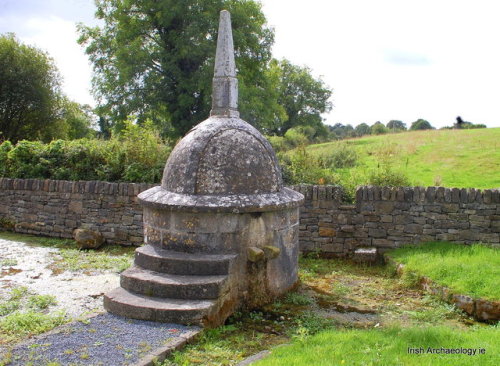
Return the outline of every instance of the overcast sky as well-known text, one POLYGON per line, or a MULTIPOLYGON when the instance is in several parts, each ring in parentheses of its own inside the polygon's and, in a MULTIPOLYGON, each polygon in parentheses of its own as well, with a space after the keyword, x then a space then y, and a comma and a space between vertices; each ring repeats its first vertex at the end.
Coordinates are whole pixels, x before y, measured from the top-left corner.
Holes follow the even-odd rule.
MULTIPOLYGON (((350 123, 354 125, 364 122, 371 124, 378 120, 385 123, 394 118, 409 124, 419 118, 427 119, 436 127, 454 124, 456 115, 475 123, 484 123, 491 127, 500 127, 500 5, 497 0, 263 0, 263 9, 270 25, 274 27, 276 32, 274 56, 278 58, 284 57, 296 64, 309 66, 316 77, 320 76, 334 91, 332 100, 334 107, 331 113, 325 117, 327 123, 350 123)), ((75 101, 95 105, 90 93, 91 68, 83 51, 76 43, 75 23, 95 24, 93 0, 0 0, 0 33, 14 32, 22 41, 46 50, 55 60, 64 78, 64 91, 75 101)))

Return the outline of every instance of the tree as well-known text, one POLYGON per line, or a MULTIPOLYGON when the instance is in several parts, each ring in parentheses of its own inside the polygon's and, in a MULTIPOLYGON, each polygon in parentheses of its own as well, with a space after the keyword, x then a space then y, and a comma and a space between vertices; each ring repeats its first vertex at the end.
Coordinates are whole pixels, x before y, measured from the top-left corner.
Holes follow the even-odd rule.
POLYGON ((311 74, 311 70, 307 67, 302 67, 294 65, 286 59, 280 61, 276 60, 272 60, 270 64, 270 72, 278 74, 278 81, 276 87, 278 94, 278 104, 284 108, 286 115, 286 119, 274 132, 278 134, 285 134, 288 129, 298 126, 312 126, 318 130, 322 129, 326 131, 321 114, 331 111, 332 105, 329 101, 332 94, 331 89, 320 79, 315 79, 311 74))
POLYGON ((96 17, 105 23, 100 27, 79 26, 80 44, 85 46, 94 68, 93 86, 95 95, 99 102, 101 117, 109 117, 118 128, 129 115, 136 115, 139 124, 150 118, 164 135, 171 133, 181 135, 188 131, 192 126, 208 116, 211 105, 211 88, 219 14, 220 10, 226 9, 231 12, 240 90, 240 110, 242 117, 257 125, 261 123, 253 112, 255 102, 261 103, 259 109, 265 112, 263 117, 273 119, 276 106, 267 95, 269 89, 264 73, 271 56, 271 47, 274 37, 272 30, 264 25, 266 21, 258 2, 251 0, 144 0, 132 1, 110 0, 97 0, 96 17))
POLYGON ((454 124, 453 128, 458 129, 472 129, 483 128, 487 128, 486 125, 482 124, 475 124, 471 122, 467 121, 463 121, 461 117, 457 117, 457 123, 454 124))
POLYGON ((358 137, 371 134, 371 130, 369 125, 365 123, 360 123, 362 124, 357 125, 354 131, 355 135, 358 137))
POLYGON ((388 129, 379 121, 378 121, 372 125, 370 129, 371 130, 371 134, 375 135, 384 134, 388 132, 388 129))
POLYGON ((24 139, 49 141, 53 138, 64 137, 65 130, 64 123, 58 117, 58 110, 60 99, 60 76, 52 59, 44 52, 37 48, 19 43, 14 34, 0 35, 0 139, 9 140, 15 143, 19 140, 24 139))
POLYGON ((72 101, 65 97, 62 97, 60 104, 60 118, 67 124, 67 138, 71 140, 95 136, 96 131, 92 129, 94 115, 93 111, 89 105, 80 105, 79 103, 72 101))
POLYGON ((328 126, 331 136, 331 138, 339 140, 342 139, 353 137, 357 136, 356 135, 354 128, 350 124, 346 125, 344 125, 340 123, 336 123, 336 124, 328 126))
POLYGON ((418 120, 412 123, 410 129, 411 130, 423 130, 434 129, 431 124, 427 121, 423 119, 418 119, 418 120))
POLYGON ((387 128, 392 131, 394 132, 401 131, 407 131, 406 124, 399 120, 392 120, 387 123, 387 128))

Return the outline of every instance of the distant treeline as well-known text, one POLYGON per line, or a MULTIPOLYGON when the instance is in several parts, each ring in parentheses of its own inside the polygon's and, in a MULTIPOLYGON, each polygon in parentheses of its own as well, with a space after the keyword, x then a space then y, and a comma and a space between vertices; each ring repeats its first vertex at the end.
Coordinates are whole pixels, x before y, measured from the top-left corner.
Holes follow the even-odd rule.
MULTIPOLYGON (((406 131, 425 130, 435 129, 428 120, 419 119, 411 123, 410 127, 408 129, 406 124, 399 120, 391 120, 385 126, 382 122, 378 121, 371 125, 371 126, 366 123, 362 123, 354 127, 349 124, 346 125, 339 123, 332 126, 328 126, 330 134, 330 139, 342 139, 359 137, 369 135, 377 135, 389 133, 394 133, 406 131)), ((483 124, 474 124, 474 123, 457 119, 457 123, 452 126, 443 127, 440 129, 465 129, 486 128, 487 126, 483 124)))

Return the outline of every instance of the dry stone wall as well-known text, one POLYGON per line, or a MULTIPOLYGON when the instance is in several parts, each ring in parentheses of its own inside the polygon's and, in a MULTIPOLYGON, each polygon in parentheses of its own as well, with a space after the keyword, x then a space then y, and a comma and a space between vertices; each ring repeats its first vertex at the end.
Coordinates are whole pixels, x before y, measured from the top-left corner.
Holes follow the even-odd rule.
POLYGON ((300 185, 293 188, 304 194, 307 199, 301 209, 299 238, 302 251, 317 251, 332 255, 350 255, 357 247, 376 247, 380 252, 409 243, 438 240, 465 243, 481 242, 500 245, 500 193, 498 189, 487 190, 432 187, 361 187, 356 191, 356 205, 346 205, 341 201, 342 193, 341 188, 333 187, 300 185))
MULTIPOLYGON (((356 193, 356 204, 350 205, 342 202, 342 189, 332 186, 298 185, 290 187, 304 194, 305 202, 300 211, 299 241, 302 251, 316 251, 335 256, 349 255, 358 247, 377 247, 380 252, 408 243, 436 240, 443 240, 461 243, 483 242, 500 245, 500 193, 499 189, 487 190, 429 187, 392 188, 384 187, 360 187, 356 193)), ((0 178, 0 225, 15 227, 17 232, 67 238, 72 237, 74 229, 83 227, 101 232, 107 242, 125 245, 140 245, 143 241, 142 207, 137 204, 137 194, 154 186, 150 184, 112 183, 89 181, 78 182, 46 180, 0 178)))
POLYGON ((150 184, 112 183, 93 181, 69 181, 26 179, 14 179, 0 178, 0 225, 14 227, 16 232, 55 237, 68 238, 73 237, 73 231, 78 228, 85 228, 98 231, 102 234, 108 243, 115 243, 125 245, 140 245, 143 241, 142 207, 137 203, 137 195, 141 192, 154 186, 150 184))

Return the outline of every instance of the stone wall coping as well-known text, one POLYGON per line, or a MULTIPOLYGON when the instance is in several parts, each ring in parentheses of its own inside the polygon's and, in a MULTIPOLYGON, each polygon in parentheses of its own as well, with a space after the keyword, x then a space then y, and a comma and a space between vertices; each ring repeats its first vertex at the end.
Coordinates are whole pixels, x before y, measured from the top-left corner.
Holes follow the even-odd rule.
MULTIPOLYGON (((465 188, 449 188, 432 186, 426 187, 417 186, 413 187, 393 187, 361 186, 356 189, 356 202, 365 201, 389 201, 439 203, 481 203, 488 204, 500 203, 500 188, 487 189, 465 188)), ((15 190, 69 193, 86 193, 106 195, 135 196, 142 192, 154 187, 159 184, 93 181, 75 181, 40 179, 0 178, 0 190, 15 190)), ((320 185, 300 184, 287 187, 302 194, 306 200, 319 201, 335 201, 342 204, 343 190, 341 186, 329 185, 320 185)))
POLYGON ((418 186, 414 187, 389 187, 367 186, 362 186, 357 188, 356 195, 356 201, 394 201, 424 203, 478 203, 491 204, 500 203, 500 188, 487 189, 465 188, 449 188, 433 186, 425 187, 418 186))
POLYGON ((60 180, 38 179, 0 178, 0 190, 36 191, 53 192, 66 193, 86 193, 104 195, 114 195, 135 197, 141 192, 155 186, 155 184, 143 183, 110 182, 98 181, 72 181, 60 180))

